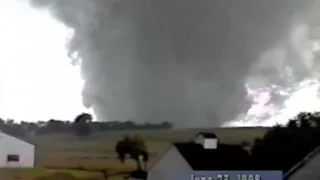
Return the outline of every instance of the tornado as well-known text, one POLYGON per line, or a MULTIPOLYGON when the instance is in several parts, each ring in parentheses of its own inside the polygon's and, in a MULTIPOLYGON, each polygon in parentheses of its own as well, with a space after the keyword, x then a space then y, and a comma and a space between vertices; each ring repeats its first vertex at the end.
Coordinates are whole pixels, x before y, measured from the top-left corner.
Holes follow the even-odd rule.
POLYGON ((179 127, 198 127, 219 126, 234 119, 241 113, 246 113, 252 104, 247 98, 246 85, 249 79, 255 79, 254 83, 275 83, 287 85, 309 75, 308 66, 304 64, 296 49, 290 47, 288 38, 298 25, 304 24, 308 26, 312 20, 309 13, 314 6, 315 0, 163 0, 28 0, 34 8, 43 9, 48 9, 54 17, 73 30, 73 34, 67 45, 68 51, 73 63, 81 66, 81 76, 85 82, 82 95, 84 106, 93 108, 99 120, 104 121, 124 121, 129 120, 139 123, 159 123, 167 120, 179 127), (295 76, 282 76, 288 66, 295 76), (278 58, 281 53, 278 49, 287 52, 290 56, 278 58))

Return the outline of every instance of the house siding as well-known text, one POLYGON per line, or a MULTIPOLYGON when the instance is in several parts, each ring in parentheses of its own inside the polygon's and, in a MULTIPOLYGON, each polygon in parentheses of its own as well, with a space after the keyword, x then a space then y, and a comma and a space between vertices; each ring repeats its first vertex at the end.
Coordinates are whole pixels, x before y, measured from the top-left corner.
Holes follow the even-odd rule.
POLYGON ((209 149, 216 149, 217 147, 218 142, 217 138, 206 138, 202 135, 198 135, 195 139, 195 143, 201 144, 204 148, 209 149))
POLYGON ((320 165, 320 155, 319 153, 308 162, 300 169, 288 178, 288 180, 319 180, 320 178, 320 173, 319 169, 320 165))
POLYGON ((203 145, 205 149, 216 149, 217 147, 217 139, 211 138, 209 139, 205 139, 204 141, 204 145, 203 145))
POLYGON ((205 139, 203 135, 198 135, 195 140, 195 144, 196 143, 203 145, 204 143, 204 141, 205 139))
POLYGON ((172 176, 180 171, 188 171, 193 169, 190 166, 177 150, 175 146, 171 146, 170 148, 164 156, 149 170, 148 175, 148 180, 167 180, 172 179, 172 176))
POLYGON ((31 144, 1 132, 0 133, 0 168, 4 168, 8 167, 13 168, 19 167, 26 168, 33 168, 35 163, 35 145, 31 144), (8 163, 7 160, 7 155, 19 155, 19 162, 12 162, 8 163))

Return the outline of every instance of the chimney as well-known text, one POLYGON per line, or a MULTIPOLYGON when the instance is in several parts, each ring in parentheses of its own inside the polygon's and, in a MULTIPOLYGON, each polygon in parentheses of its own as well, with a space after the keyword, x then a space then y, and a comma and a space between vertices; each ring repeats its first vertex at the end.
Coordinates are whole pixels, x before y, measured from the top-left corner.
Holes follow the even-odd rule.
POLYGON ((198 133, 195 140, 195 143, 201 144, 202 145, 204 149, 217 149, 218 144, 218 140, 217 136, 213 133, 206 133, 200 132, 202 133, 198 133))

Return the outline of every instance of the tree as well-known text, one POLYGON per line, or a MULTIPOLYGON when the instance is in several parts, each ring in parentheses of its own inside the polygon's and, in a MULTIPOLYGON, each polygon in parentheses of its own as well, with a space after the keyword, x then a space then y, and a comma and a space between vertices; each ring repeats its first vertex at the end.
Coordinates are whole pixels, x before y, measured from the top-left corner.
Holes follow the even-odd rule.
POLYGON ((317 117, 314 113, 310 113, 302 112, 297 115, 294 119, 290 119, 286 127, 276 126, 269 130, 261 140, 255 142, 252 152, 253 157, 258 166, 262 169, 277 169, 285 171, 289 170, 292 167, 300 161, 309 153, 315 148, 320 145, 319 136, 319 129, 315 127, 315 121, 318 121, 317 117), (278 163, 274 164, 275 160, 278 163))
POLYGON ((92 115, 87 113, 83 113, 79 115, 75 118, 74 122, 77 123, 90 123, 92 120, 92 115))
POLYGON ((0 119, 0 126, 1 126, 5 125, 5 121, 1 118, 0 119))
POLYGON ((289 120, 289 121, 287 125, 289 128, 297 128, 298 126, 297 121, 293 119, 289 120))
POLYGON ((15 121, 12 119, 7 119, 5 123, 7 125, 11 125, 15 124, 15 121))
POLYGON ((87 113, 82 113, 75 118, 74 123, 74 128, 76 135, 81 136, 86 136, 90 134, 91 133, 90 124, 91 120, 92 122, 92 115, 91 115, 87 113))
POLYGON ((128 154, 137 164, 137 169, 142 170, 141 160, 141 158, 144 163, 144 169, 146 169, 148 160, 149 160, 149 154, 146 147, 145 142, 141 137, 137 136, 132 137, 128 136, 125 136, 122 140, 118 141, 115 148, 116 152, 118 155, 119 160, 123 163, 125 163, 125 159, 128 154))
POLYGON ((308 129, 312 127, 313 115, 312 113, 306 112, 302 112, 298 114, 296 118, 299 123, 300 123, 300 127, 306 129, 308 129))
POLYGON ((51 119, 46 123, 46 127, 47 131, 52 132, 61 132, 63 130, 65 126, 63 121, 51 119))
POLYGON ((172 129, 173 128, 173 124, 167 121, 161 123, 161 127, 165 129, 172 129))
POLYGON ((314 123, 317 128, 320 128, 320 112, 314 112, 312 118, 313 123, 314 123))

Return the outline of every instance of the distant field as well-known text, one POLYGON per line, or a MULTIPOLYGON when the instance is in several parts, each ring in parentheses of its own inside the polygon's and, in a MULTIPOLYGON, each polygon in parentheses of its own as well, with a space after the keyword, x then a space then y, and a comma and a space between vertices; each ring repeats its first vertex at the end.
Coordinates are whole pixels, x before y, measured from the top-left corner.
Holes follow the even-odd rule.
MULTIPOLYGON (((140 131, 122 131, 102 133, 96 133, 84 139, 80 139, 71 135, 65 134, 48 135, 44 136, 38 136, 31 140, 37 144, 37 169, 33 170, 22 170, 0 171, 0 179, 11 180, 35 180, 39 177, 61 171, 44 169, 49 167, 70 168, 77 168, 81 167, 87 169, 95 169, 108 170, 111 180, 122 179, 122 176, 135 168, 135 164, 132 160, 124 164, 120 163, 116 158, 114 150, 115 143, 125 135, 137 134, 143 137, 147 144, 151 157, 149 165, 151 165, 158 156, 160 156, 163 151, 167 149, 171 142, 180 141, 186 141, 191 140, 199 131, 208 131, 215 132, 219 138, 221 142, 236 144, 242 141, 252 141, 256 138, 264 135, 267 129, 265 128, 217 128, 215 129, 199 129, 177 130, 140 131)), ((78 178, 103 180, 101 173, 72 171, 67 172, 77 175, 78 178)))

